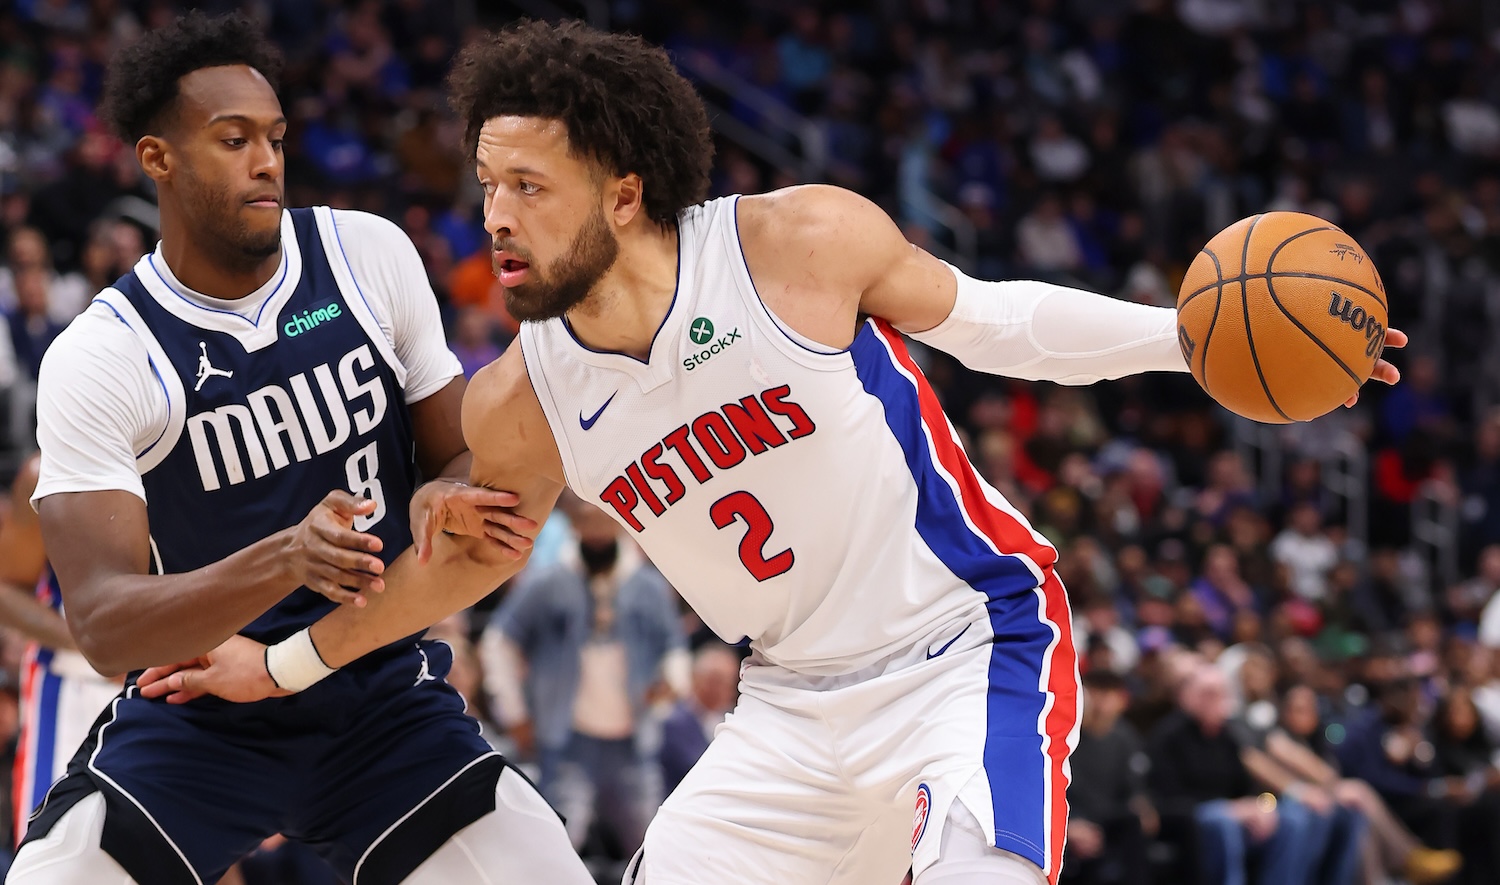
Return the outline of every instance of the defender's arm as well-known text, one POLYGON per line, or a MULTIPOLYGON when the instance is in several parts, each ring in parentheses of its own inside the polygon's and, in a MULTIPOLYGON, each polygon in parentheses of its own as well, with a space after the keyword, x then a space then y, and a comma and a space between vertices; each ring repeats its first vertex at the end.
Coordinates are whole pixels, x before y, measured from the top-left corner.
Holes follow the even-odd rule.
MULTIPOLYGON (((342 666, 373 650, 426 627, 477 602, 524 567, 530 553, 490 546, 470 537, 439 534, 433 539, 431 562, 418 564, 415 547, 405 552, 385 571, 386 591, 363 609, 342 608, 330 613, 309 630, 319 656, 331 667, 342 666)), ((463 433, 474 458, 469 481, 471 485, 514 491, 520 498, 513 512, 539 525, 551 510, 563 488, 561 459, 528 377, 519 345, 476 375, 463 404, 463 433)))

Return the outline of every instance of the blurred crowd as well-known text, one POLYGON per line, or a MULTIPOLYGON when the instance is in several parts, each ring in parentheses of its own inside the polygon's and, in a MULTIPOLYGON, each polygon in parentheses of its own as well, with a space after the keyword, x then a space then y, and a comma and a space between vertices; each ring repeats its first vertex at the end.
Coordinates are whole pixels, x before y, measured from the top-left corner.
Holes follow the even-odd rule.
MULTIPOLYGON (((921 357, 980 470, 1059 547, 1079 640, 1087 699, 1077 755, 1065 880, 1082 883, 1487 882, 1500 867, 1500 352, 1490 345, 1500 331, 1500 6, 1481 0, 886 0, 863 2, 613 0, 590 9, 669 48, 721 117, 763 137, 719 139, 714 193, 757 192, 814 177, 858 190, 885 206, 915 241, 955 256, 982 278, 1049 278, 1148 303, 1171 304, 1186 267, 1207 238, 1243 215, 1274 208, 1309 212, 1339 223, 1376 261, 1392 295, 1390 325, 1412 335, 1399 388, 1365 392, 1356 408, 1281 432, 1249 434, 1184 376, 1135 378, 1078 390, 973 375, 939 353, 921 357)), ((604 882, 634 849, 656 803, 700 754, 734 699, 737 655, 704 629, 613 524, 573 501, 549 520, 530 570, 475 609, 436 628, 456 646, 454 681, 497 745, 529 763, 604 882)), ((416 243, 445 312, 453 347, 469 373, 498 356, 515 335, 493 279, 474 186, 440 88, 449 60, 469 34, 535 8, 453 0, 228 0, 194 7, 254 10, 287 52, 288 203, 365 209, 396 219, 416 243)), ((0 480, 34 444, 30 416, 40 355, 65 324, 156 241, 153 195, 129 151, 92 114, 110 50, 177 13, 170 0, 12 0, 0 17, 0 480)), ((323 883, 304 857, 268 850, 245 869, 251 882, 323 883)), ((8 642, 0 684, 0 737, 14 735, 17 642, 8 642)))

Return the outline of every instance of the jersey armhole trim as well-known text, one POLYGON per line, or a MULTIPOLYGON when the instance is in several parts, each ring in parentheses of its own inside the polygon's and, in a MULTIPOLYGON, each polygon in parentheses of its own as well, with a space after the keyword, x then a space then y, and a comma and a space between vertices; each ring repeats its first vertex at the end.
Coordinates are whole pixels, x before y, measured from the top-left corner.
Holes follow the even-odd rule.
POLYGON ((741 197, 736 195, 729 207, 729 217, 725 230, 726 244, 738 260, 730 259, 730 275, 735 279, 739 293, 757 322, 766 331, 784 354, 808 368, 820 371, 836 371, 849 368, 852 364, 849 348, 835 349, 811 340, 791 329, 774 314, 761 298, 748 267, 738 221, 738 203, 741 197))
POLYGON ((519 334, 513 345, 521 348, 523 363, 529 382, 541 406, 558 450, 564 471, 565 484, 576 491, 583 488, 571 448, 568 444, 563 420, 541 366, 534 363, 533 349, 541 349, 536 339, 534 324, 523 323, 519 334))
POLYGON ((352 265, 342 244, 331 208, 324 206, 313 207, 315 221, 329 266, 341 291, 344 300, 349 306, 370 340, 395 375, 398 384, 405 393, 408 374, 407 369, 397 356, 393 344, 386 334, 352 270, 352 265), (333 260, 336 253, 340 260, 333 260))
POLYGON ((137 471, 142 477, 161 463, 174 448, 185 427, 185 394, 180 376, 176 372, 162 347, 128 299, 116 289, 110 288, 97 295, 94 300, 102 304, 141 341, 147 351, 148 364, 158 383, 166 402, 167 418, 156 438, 136 455, 137 471), (107 297, 112 293, 119 295, 118 300, 107 297))

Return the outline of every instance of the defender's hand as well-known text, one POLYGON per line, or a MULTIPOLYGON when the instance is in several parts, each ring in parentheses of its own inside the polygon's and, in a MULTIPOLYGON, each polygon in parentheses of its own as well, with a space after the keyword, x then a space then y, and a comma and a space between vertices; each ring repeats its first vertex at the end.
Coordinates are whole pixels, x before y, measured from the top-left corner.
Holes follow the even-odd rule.
POLYGON ((353 530, 354 518, 373 513, 377 505, 373 500, 342 490, 333 490, 298 525, 288 531, 282 561, 284 570, 302 585, 336 602, 363 606, 367 603, 361 593, 382 592, 384 563, 377 555, 384 547, 379 536, 353 530))
MULTIPOLYGON (((1394 365, 1382 358, 1377 361, 1370 377, 1371 381, 1377 381, 1390 385, 1394 385, 1400 381, 1400 372, 1394 365)), ((1395 329, 1388 329, 1384 343, 1384 349, 1399 349, 1405 347, 1409 340, 1408 336, 1402 331, 1395 329)), ((1351 408, 1359 400, 1357 391, 1344 405, 1351 408)))
POLYGON ((277 687, 265 667, 266 645, 237 634, 206 655, 192 661, 148 669, 136 682, 143 696, 149 698, 165 698, 169 704, 183 704, 206 695, 213 695, 232 702, 245 703, 262 700, 266 698, 287 696, 292 693, 277 687))
POLYGON ((520 500, 517 494, 449 481, 438 480, 424 484, 414 493, 410 507, 412 533, 419 563, 427 563, 431 558, 433 537, 440 531, 483 539, 509 559, 518 559, 531 547, 541 526, 535 522, 510 511, 520 500))

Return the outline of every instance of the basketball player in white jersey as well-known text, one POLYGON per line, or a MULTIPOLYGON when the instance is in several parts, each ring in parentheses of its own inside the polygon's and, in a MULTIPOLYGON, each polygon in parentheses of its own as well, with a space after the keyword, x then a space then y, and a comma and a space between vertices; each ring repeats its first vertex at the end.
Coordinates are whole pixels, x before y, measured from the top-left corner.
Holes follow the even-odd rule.
POLYGON ((0 624, 15 630, 28 640, 22 666, 20 693, 21 725, 14 768, 12 796, 16 840, 24 836, 27 819, 87 735, 95 719, 120 690, 119 682, 100 676, 78 651, 60 609, 62 602, 55 577, 47 563, 39 522, 28 501, 37 484, 40 456, 35 454, 24 460, 11 487, 9 511, 0 522, 0 624))
MULTIPOLYGON (((896 885, 911 868, 917 885, 1056 882, 1064 844, 1068 763, 1079 723, 1077 661, 1054 549, 975 471, 901 338, 904 331, 984 372, 1074 384, 1148 371, 1185 371, 1172 312, 1042 283, 976 281, 908 244, 882 210, 849 191, 819 186, 703 203, 711 150, 703 106, 663 53, 633 38, 531 22, 482 40, 462 53, 452 78, 455 107, 469 128, 499 278, 522 328, 519 344, 474 378, 465 400, 464 431, 475 457, 472 482, 519 492, 521 514, 540 520, 565 484, 616 517, 715 632, 731 642, 748 636, 753 652, 742 672, 742 700, 699 763, 660 809, 626 882, 667 885, 728 881, 769 885, 896 885)), ((386 570, 387 591, 363 610, 338 609, 303 634, 268 649, 244 639, 219 648, 207 666, 147 673, 148 693, 183 701, 201 692, 244 701, 309 685, 366 650, 479 599, 501 575, 440 534, 386 570)), ((1376 377, 1394 382, 1395 368, 1382 363, 1376 377)))

